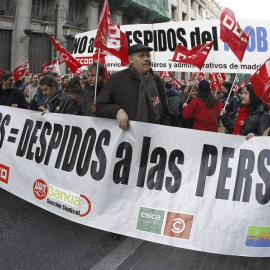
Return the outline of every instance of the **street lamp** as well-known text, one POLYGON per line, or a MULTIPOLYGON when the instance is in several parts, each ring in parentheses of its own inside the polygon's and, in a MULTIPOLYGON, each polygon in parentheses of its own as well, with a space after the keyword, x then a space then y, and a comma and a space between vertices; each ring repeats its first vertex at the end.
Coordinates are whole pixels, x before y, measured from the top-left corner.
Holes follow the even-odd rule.
POLYGON ((63 31, 63 35, 67 41, 68 40, 69 40, 73 38, 72 34, 71 36, 70 33, 70 27, 68 23, 66 21, 65 25, 62 26, 63 31))
POLYGON ((24 37, 22 37, 21 42, 22 42, 27 38, 28 38, 33 31, 32 29, 24 29, 23 31, 26 36, 24 37))
POLYGON ((41 26, 41 32, 43 33, 47 33, 48 31, 48 25, 49 25, 48 21, 43 21, 42 19, 41 26))

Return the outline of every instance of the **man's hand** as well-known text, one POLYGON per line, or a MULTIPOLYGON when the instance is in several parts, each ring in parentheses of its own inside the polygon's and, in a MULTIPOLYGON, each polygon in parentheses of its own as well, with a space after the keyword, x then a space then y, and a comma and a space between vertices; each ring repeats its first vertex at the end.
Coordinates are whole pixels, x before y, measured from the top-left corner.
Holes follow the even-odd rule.
POLYGON ((220 113, 220 116, 222 116, 226 114, 226 110, 224 109, 222 109, 220 113))
POLYGON ((189 105, 186 103, 184 103, 183 106, 183 108, 189 105))
POLYGON ((45 108, 41 106, 37 109, 42 112, 41 115, 45 115, 43 114, 48 113, 50 112, 45 108))
POLYGON ((254 133, 250 133, 246 136, 246 140, 248 140, 252 138, 253 137, 255 137, 255 134, 254 133))
POLYGON ((96 112, 96 103, 93 103, 90 107, 91 112, 95 114, 96 112))
POLYGON ((127 114, 123 109, 119 109, 116 116, 117 121, 120 128, 124 130, 127 130, 129 126, 129 119, 127 114))

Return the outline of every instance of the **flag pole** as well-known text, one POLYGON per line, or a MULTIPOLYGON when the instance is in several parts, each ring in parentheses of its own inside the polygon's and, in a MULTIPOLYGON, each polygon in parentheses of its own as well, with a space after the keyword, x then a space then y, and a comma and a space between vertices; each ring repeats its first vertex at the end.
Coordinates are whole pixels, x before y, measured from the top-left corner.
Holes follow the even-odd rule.
POLYGON ((98 73, 99 67, 100 53, 100 49, 98 49, 98 59, 96 73, 96 79, 95 86, 94 99, 94 103, 96 103, 96 97, 97 89, 97 85, 98 73))
POLYGON ((188 96, 186 101, 184 102, 187 103, 190 97, 191 93, 193 90, 195 84, 198 79, 199 75, 201 70, 199 70, 198 74, 195 81, 194 81, 191 89, 188 96))
POLYGON ((225 110, 227 103, 229 99, 234 86, 235 81, 240 69, 241 62, 239 62, 238 70, 236 74, 233 82, 229 93, 226 101, 223 109, 225 110))

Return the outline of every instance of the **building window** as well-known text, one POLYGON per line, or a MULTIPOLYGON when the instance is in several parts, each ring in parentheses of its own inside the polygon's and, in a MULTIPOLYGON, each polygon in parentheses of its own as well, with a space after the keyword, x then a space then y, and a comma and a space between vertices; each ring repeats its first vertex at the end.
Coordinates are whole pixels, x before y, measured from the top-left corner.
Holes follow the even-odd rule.
POLYGON ((176 12, 177 8, 173 5, 171 5, 171 19, 176 20, 177 20, 176 16, 176 12))
POLYGON ((50 21, 54 21, 55 14, 55 10, 53 5, 54 1, 52 0, 32 0, 32 4, 31 17, 33 19, 43 20, 50 21))
POLYGON ((0 30, 0 40, 5 42, 1 42, 0 51, 0 65, 1 69, 6 70, 10 70, 11 66, 10 60, 11 58, 11 36, 12 32, 7 30, 0 30))
POLYGON ((74 25, 74 26, 87 28, 88 19, 84 16, 86 7, 86 1, 75 0, 71 0, 69 6, 69 19, 68 21, 70 25, 74 25))
POLYGON ((30 72, 32 73, 34 72, 39 73, 42 71, 41 68, 43 64, 47 62, 52 60, 52 44, 47 35, 36 33, 34 33, 29 36, 29 64, 30 72))

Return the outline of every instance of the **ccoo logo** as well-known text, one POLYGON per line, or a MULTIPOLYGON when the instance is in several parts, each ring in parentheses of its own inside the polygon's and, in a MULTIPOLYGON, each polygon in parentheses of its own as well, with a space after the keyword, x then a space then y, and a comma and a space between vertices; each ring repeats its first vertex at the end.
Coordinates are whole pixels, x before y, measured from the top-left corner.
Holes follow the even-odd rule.
POLYGON ((2 164, 0 164, 0 181, 4 182, 4 183, 8 184, 9 174, 9 172, 10 168, 2 164))

